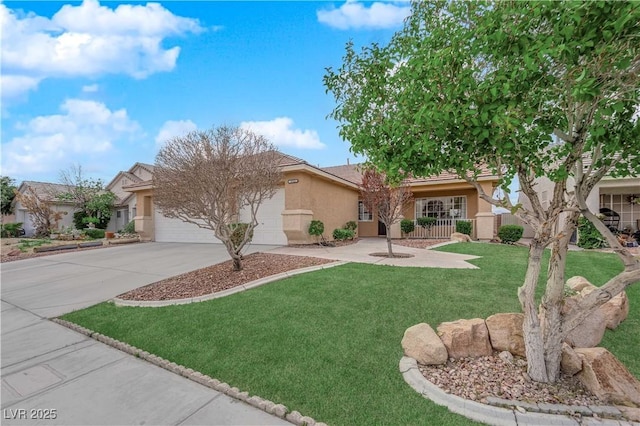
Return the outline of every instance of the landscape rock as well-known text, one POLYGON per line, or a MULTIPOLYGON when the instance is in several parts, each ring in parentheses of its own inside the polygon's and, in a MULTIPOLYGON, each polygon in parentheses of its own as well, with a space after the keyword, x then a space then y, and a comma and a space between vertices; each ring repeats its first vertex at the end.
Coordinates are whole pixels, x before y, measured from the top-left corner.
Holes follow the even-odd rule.
POLYGON ((474 357, 488 356, 492 354, 492 347, 489 338, 489 333, 484 320, 479 317, 474 319, 463 319, 451 322, 444 322, 437 327, 438 333, 447 350, 449 357, 453 358, 474 357))
POLYGON ((525 347, 523 333, 523 325, 524 315, 520 313, 499 313, 486 318, 486 325, 489 332, 490 342, 494 349, 500 351, 509 351, 512 355, 525 357, 525 347))
POLYGON ((8 256, 19 256, 21 253, 22 252, 18 249, 14 249, 16 250, 12 250, 7 253, 8 256))
POLYGON ((408 328, 405 332, 401 343, 406 356, 413 358, 420 364, 431 365, 443 364, 447 361, 448 357, 447 349, 441 340, 432 328, 427 323, 421 323, 408 328))
POLYGON ((499 358, 508 364, 513 364, 514 362, 514 358, 512 354, 508 351, 503 351, 499 353, 499 358))
POLYGON ((573 376, 582 370, 582 357, 576 353, 570 345, 563 343, 561 361, 561 370, 565 375, 573 376))
POLYGON ((629 302, 626 293, 623 291, 601 306, 599 309, 604 315, 606 323, 606 328, 613 330, 622 322, 627 318, 629 311, 629 302))
MULTIPOLYGON (((606 323, 604 314, 598 308, 579 325, 568 334, 565 341, 575 348, 589 348, 596 347, 601 341, 604 335, 606 328, 606 323)), ((562 310, 562 315, 568 315, 576 306, 580 296, 565 298, 565 303, 562 310)))
POLYGON ((457 232, 455 232, 451 234, 450 238, 452 241, 463 242, 471 242, 471 239, 469 235, 457 232))
POLYGON ((567 279, 566 285, 576 292, 581 292, 585 288, 591 287, 592 288, 597 288, 584 277, 580 276, 575 276, 567 279))
POLYGON ((606 403, 615 404, 633 407, 640 407, 640 383, 608 350, 598 347, 596 348, 576 348, 575 352, 581 356, 583 360, 583 369, 577 376, 584 386, 606 403))

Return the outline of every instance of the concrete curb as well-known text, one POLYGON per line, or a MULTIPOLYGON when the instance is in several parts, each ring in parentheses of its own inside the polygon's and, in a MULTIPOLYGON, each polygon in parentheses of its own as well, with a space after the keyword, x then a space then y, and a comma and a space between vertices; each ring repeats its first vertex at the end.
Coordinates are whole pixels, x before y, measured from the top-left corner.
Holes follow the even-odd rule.
POLYGON ((330 263, 293 270, 278 274, 273 275, 222 291, 202 296, 191 298, 176 299, 157 301, 142 301, 128 300, 117 298, 111 299, 116 306, 141 307, 161 307, 187 304, 211 300, 227 296, 261 286, 265 284, 304 273, 330 268, 348 263, 344 261, 338 261, 330 263))
POLYGON ((297 426, 328 426, 324 423, 317 422, 312 418, 301 414, 297 411, 291 411, 284 405, 275 403, 257 396, 249 396, 249 392, 244 392, 237 388, 194 370, 167 360, 123 342, 95 332, 71 322, 54 317, 51 321, 87 336, 121 351, 151 363, 157 366, 233 398, 246 403, 267 413, 283 419, 297 426))
POLYGON ((445 406, 451 411, 473 420, 496 426, 538 425, 542 426, 551 425, 573 426, 584 425, 619 426, 640 426, 640 424, 623 419, 621 411, 612 406, 571 406, 556 404, 533 404, 517 401, 494 398, 488 398, 489 404, 484 404, 462 398, 445 392, 425 378, 420 371, 416 359, 404 356, 399 363, 399 369, 405 381, 416 391, 426 398, 441 406, 445 406), (615 418, 603 418, 603 416, 609 416, 615 418))

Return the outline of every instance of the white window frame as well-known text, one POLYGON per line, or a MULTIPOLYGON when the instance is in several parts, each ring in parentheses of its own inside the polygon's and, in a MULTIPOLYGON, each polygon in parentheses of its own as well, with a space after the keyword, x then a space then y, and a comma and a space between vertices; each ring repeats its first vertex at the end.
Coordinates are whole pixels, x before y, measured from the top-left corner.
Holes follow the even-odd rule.
POLYGON ((372 212, 369 211, 366 207, 363 201, 358 201, 358 221, 361 222, 371 222, 373 221, 373 217, 372 212))
POLYGON ((449 196, 447 197, 433 197, 417 198, 415 201, 415 218, 425 217, 423 216, 433 217, 437 219, 467 219, 467 196, 449 196), (458 211, 458 215, 452 215, 453 211, 458 211))

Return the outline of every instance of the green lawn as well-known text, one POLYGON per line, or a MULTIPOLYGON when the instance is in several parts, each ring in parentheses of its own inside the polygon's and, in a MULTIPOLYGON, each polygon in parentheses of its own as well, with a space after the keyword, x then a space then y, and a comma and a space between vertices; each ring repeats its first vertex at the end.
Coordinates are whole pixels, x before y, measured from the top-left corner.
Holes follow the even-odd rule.
MULTIPOLYGON (((474 254, 484 257, 474 261, 480 270, 403 268, 361 264, 351 264, 297 276, 232 296, 207 302, 162 308, 127 308, 105 303, 67 315, 63 318, 219 379, 248 392, 287 406, 317 420, 336 425, 385 424, 473 424, 423 398, 404 383, 397 366, 402 354, 400 342, 406 328, 420 322, 427 322, 434 328, 441 322, 464 318, 485 317, 498 312, 520 311, 515 291, 523 279, 527 252, 524 248, 483 244, 457 244, 443 247, 442 251, 474 254)), ((627 291, 631 301, 631 316, 614 332, 608 332, 604 343, 639 377, 640 361, 633 350, 640 347, 640 284, 627 291)), ((599 286, 622 268, 615 255, 579 252, 568 256, 568 276, 583 275, 599 286)))

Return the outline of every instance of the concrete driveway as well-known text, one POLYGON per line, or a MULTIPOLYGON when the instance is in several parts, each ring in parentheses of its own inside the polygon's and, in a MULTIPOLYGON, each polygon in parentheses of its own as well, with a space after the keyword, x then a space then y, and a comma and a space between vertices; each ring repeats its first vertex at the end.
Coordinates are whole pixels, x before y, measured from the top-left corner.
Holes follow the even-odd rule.
MULTIPOLYGON (((125 291, 175 275, 229 259, 221 245, 202 244, 145 243, 97 250, 55 255, 1 264, 1 332, 2 424, 126 425, 141 424, 211 424, 220 425, 243 424, 290 424, 280 419, 160 368, 123 353, 52 322, 47 319, 107 300, 125 291)), ((270 250, 274 246, 251 246, 249 252, 270 250)))

